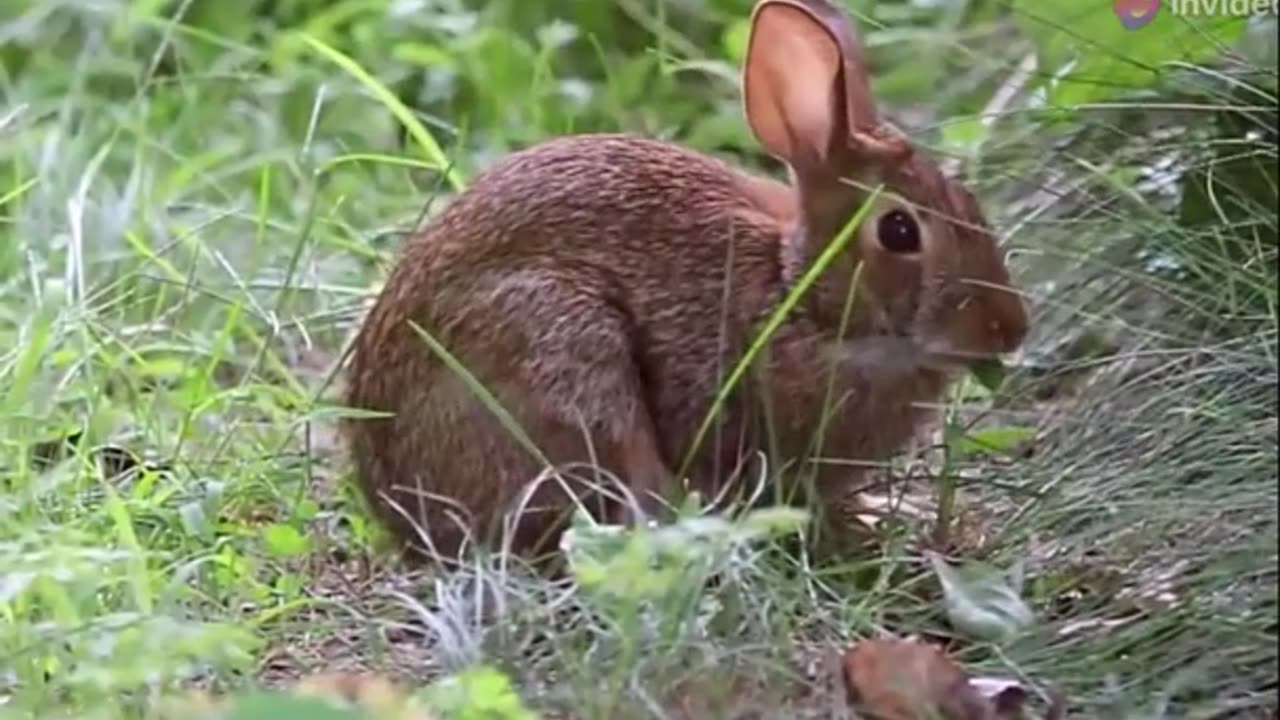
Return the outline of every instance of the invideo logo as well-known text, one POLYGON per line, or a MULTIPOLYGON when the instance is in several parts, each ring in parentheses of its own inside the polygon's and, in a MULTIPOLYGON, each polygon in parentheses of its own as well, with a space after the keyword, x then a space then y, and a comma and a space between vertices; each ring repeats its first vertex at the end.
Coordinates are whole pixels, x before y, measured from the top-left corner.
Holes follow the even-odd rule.
MULTIPOLYGON (((1166 0, 1168 11, 1175 16, 1217 16, 1224 17, 1275 16, 1280 13, 1280 0, 1166 0)), ((1149 24, 1154 20, 1161 8, 1161 0, 1114 0, 1114 11, 1124 27, 1130 30, 1141 28, 1149 24)))
POLYGON ((1114 0, 1114 9, 1120 21, 1126 29, 1132 30, 1146 26, 1156 17, 1160 8, 1160 0, 1114 0))
POLYGON ((1267 15, 1276 16, 1280 10, 1280 0, 1169 0, 1170 9, 1175 15, 1198 16, 1210 16, 1214 15, 1236 17, 1259 16, 1267 15))

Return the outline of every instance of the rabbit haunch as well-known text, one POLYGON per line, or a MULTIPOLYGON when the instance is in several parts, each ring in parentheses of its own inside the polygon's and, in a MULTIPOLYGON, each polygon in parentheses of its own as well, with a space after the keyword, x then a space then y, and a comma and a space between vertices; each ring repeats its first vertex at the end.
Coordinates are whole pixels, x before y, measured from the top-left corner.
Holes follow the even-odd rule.
MULTIPOLYGON (((858 461, 883 460, 909 440, 963 364, 1016 348, 1026 331, 1026 315, 974 198, 896 136, 879 127, 848 21, 824 2, 767 0, 756 7, 744 78, 749 122, 767 150, 789 164, 791 185, 743 173, 719 160, 667 142, 626 135, 580 135, 554 139, 510 155, 485 171, 409 244, 356 338, 350 369, 348 404, 389 414, 347 424, 359 483, 383 519, 406 542, 452 558, 465 537, 491 542, 510 512, 520 510, 510 541, 519 552, 546 548, 565 521, 570 491, 613 520, 624 517, 628 504, 603 500, 595 467, 624 482, 647 511, 677 499, 683 484, 714 497, 756 451, 768 451, 771 469, 805 458, 822 427, 821 456, 858 461), (886 186, 853 241, 773 335, 771 344, 718 416, 714 432, 700 444, 686 479, 673 477, 723 381, 769 316, 869 193, 858 182, 886 186), (414 323, 433 336, 486 388, 541 452, 535 455, 416 332, 414 323), (860 278, 849 324, 837 334, 854 277, 860 278), (881 220, 895 211, 893 243, 878 234, 881 220), (567 472, 537 485, 545 461, 567 472), (778 52, 796 53, 783 65, 778 52)), ((817 466, 820 503, 841 491, 856 473, 846 463, 817 466)))

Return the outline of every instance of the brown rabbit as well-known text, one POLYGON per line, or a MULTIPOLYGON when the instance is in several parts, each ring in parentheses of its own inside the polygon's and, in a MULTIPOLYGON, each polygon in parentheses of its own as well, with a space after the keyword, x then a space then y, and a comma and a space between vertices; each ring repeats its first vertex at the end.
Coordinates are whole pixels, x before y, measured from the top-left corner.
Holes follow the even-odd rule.
MULTIPOLYGON (((648 510, 686 486, 710 496, 722 490, 741 461, 763 450, 773 466, 805 456, 821 425, 823 456, 865 461, 881 460, 907 442, 952 378, 969 363, 1016 349, 1026 333, 1027 315, 974 197, 880 122, 853 29, 845 15, 823 0, 763 0, 755 8, 743 78, 746 118, 763 148, 790 166, 791 186, 743 173, 717 159, 668 143, 618 133, 563 137, 511 154, 480 175, 407 247, 356 339, 349 377, 348 404, 386 414, 347 425, 360 484, 384 521, 407 543, 450 559, 469 535, 486 542, 521 508, 510 542, 517 552, 547 549, 577 498, 599 501, 607 513, 622 507, 589 490, 595 468, 621 480, 648 510), (832 263, 774 334, 768 349, 721 409, 714 433, 692 453, 685 478, 674 478, 724 379, 775 307, 880 184, 885 187, 844 254, 832 263), (486 389, 541 453, 533 453, 423 338, 416 326, 437 340, 486 389), (547 465, 586 468, 535 484, 547 465), (854 277, 860 278, 850 316, 843 317, 854 277)), ((817 468, 819 498, 839 490, 851 473, 848 463, 817 468)))

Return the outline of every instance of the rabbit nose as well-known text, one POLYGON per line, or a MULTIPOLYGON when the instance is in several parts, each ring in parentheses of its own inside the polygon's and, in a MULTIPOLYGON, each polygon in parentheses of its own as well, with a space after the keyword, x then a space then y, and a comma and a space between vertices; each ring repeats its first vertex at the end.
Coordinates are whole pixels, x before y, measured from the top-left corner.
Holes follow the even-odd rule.
POLYGON ((991 304, 994 313, 988 324, 990 335, 1002 353, 1012 353, 1018 349, 1027 336, 1029 323, 1026 311, 1020 298, 1009 293, 1000 293, 991 304))

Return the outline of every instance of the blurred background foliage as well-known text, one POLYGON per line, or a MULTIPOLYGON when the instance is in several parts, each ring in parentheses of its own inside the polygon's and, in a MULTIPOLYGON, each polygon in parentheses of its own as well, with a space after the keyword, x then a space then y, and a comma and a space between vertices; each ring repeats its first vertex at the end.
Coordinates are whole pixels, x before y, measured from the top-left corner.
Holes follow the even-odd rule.
MULTIPOLYGON (((265 144, 279 147, 284 165, 315 170, 356 148, 414 153, 394 116, 301 39, 305 34, 347 55, 415 111, 466 177, 498 155, 550 135, 579 131, 631 131, 672 138, 777 170, 757 149, 741 117, 737 85, 751 4, 750 0, 488 0, 246 0, 242 2, 134 0, 10 0, 0 12, 0 78, 11 105, 26 102, 25 118, 84 113, 86 108, 58 107, 58 98, 90 96, 102 101, 103 112, 72 119, 83 125, 111 124, 118 131, 168 127, 189 137, 154 138, 156 147, 189 148, 201 156, 171 188, 202 184, 200 169, 235 172, 229 159, 265 144), (182 117, 214 105, 225 108, 224 116, 187 124, 182 117)), ((893 117, 923 143, 958 157, 962 169, 1026 194, 1028 183, 1044 182, 1045 159, 1056 162, 1065 152, 1110 159, 1098 171, 1127 186, 1151 173, 1179 174, 1161 180, 1184 226, 1213 221, 1236 206, 1265 207, 1275 184, 1274 165, 1249 148, 1275 139, 1275 22, 1223 17, 1182 18, 1165 11, 1150 26, 1131 32, 1117 23, 1111 3, 1057 0, 857 0, 846 5, 859 21, 876 90, 893 117), (1209 153, 1216 166, 1212 182, 1240 191, 1223 208, 1214 206, 1197 153, 1209 153), (1149 149, 1171 142, 1163 169, 1151 166, 1149 149), (1204 104, 1219 104, 1221 113, 1202 112, 1204 104), (1213 60, 1212 72, 1196 64, 1213 60)), ((361 173, 343 173, 340 183, 373 183, 400 197, 405 170, 366 162, 361 173)), ((270 185, 274 203, 298 203, 304 195, 285 172, 270 185)), ((358 226, 396 216, 367 203, 345 217, 358 226)), ((327 189, 326 200, 344 196, 342 184, 327 189)), ((1193 248, 1155 248, 1173 256, 1193 248)))

